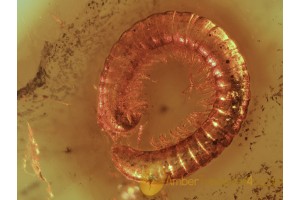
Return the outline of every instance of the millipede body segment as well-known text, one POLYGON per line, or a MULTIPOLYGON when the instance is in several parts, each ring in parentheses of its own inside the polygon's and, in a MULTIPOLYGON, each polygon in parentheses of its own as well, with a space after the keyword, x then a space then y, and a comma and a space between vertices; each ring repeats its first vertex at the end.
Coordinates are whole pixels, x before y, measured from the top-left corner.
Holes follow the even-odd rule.
MULTIPOLYGON (((171 11, 152 15, 145 19, 134 24, 130 29, 123 33, 118 42, 114 44, 105 62, 104 68, 100 77, 98 111, 98 123, 105 132, 115 141, 126 134, 137 126, 147 108, 147 102, 143 96, 144 80, 153 63, 158 62, 165 62, 171 55, 188 66, 191 62, 207 73, 214 90, 213 102, 207 118, 202 122, 197 124, 197 119, 194 120, 197 127, 185 138, 170 146, 151 151, 145 151, 122 145, 113 145, 112 150, 112 159, 117 169, 128 178, 136 181, 165 182, 167 178, 178 179, 190 174, 209 163, 214 158, 218 156, 231 142, 240 129, 242 123, 246 116, 248 104, 250 99, 249 78, 245 62, 236 45, 222 29, 209 20, 192 13, 171 11)), ((205 86, 197 88, 200 92, 205 86)))

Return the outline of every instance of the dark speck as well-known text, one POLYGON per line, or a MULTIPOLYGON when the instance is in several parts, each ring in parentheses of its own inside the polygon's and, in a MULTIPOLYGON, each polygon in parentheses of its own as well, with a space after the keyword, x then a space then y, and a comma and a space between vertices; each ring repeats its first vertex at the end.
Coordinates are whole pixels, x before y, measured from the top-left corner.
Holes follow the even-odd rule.
POLYGON ((66 147, 65 151, 63 152, 67 153, 67 154, 72 152, 72 149, 70 147, 66 147))
POLYGON ((237 199, 237 195, 235 193, 234 195, 234 199, 236 200, 237 199))
POLYGON ((167 112, 169 108, 165 105, 161 105, 159 110, 161 114, 162 113, 166 113, 167 112))
POLYGON ((214 144, 212 145, 217 145, 218 143, 217 139, 216 141, 215 139, 212 143, 214 144))

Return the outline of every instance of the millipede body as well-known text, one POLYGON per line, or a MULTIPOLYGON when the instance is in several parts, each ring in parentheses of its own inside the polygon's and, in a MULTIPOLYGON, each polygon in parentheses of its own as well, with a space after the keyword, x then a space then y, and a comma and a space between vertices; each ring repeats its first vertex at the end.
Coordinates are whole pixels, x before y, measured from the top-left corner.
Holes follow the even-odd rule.
POLYGON ((129 179, 137 181, 159 182, 164 183, 167 178, 176 179, 182 178, 207 165, 210 161, 218 156, 232 141, 234 136, 238 133, 245 118, 250 98, 249 77, 245 62, 236 45, 222 29, 209 20, 192 13, 184 12, 169 11, 164 13, 155 14, 135 24, 121 35, 120 39, 115 43, 106 59, 104 67, 100 77, 99 92, 99 99, 97 107, 98 124, 114 141, 136 128, 148 106, 143 94, 144 82, 147 78, 147 74, 155 62, 165 62, 172 57, 183 63, 188 67, 192 65, 197 67, 201 72, 205 72, 207 80, 194 87, 196 91, 200 92, 211 86, 214 90, 210 110, 205 120, 200 123, 197 119, 200 115, 195 114, 192 122, 194 130, 189 130, 189 134, 175 143, 166 147, 150 151, 145 151, 128 146, 118 144, 114 144, 112 148, 112 160, 118 170, 129 179))

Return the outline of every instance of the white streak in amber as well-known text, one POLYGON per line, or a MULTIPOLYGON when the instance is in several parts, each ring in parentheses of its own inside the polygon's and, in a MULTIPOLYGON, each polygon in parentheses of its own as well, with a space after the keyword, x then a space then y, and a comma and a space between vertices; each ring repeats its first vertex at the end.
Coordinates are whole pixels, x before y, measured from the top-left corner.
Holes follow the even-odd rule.
POLYGON ((206 132, 205 131, 206 136, 212 140, 216 140, 210 135, 212 134, 210 134, 206 132))
POLYGON ((221 77, 222 76, 222 72, 218 69, 215 69, 214 71, 214 75, 218 77, 221 77))
POLYGON ((244 114, 244 110, 242 108, 240 111, 241 116, 242 115, 244 114))
POLYGON ((228 42, 227 43, 228 48, 232 50, 237 48, 237 47, 234 41, 231 40, 228 42))
POLYGON ((214 121, 212 121, 212 123, 214 127, 218 127, 218 123, 214 121))
POLYGON ((172 20, 171 25, 172 23, 172 32, 174 35, 175 30, 174 29, 174 23, 176 12, 175 10, 173 13, 172 20))
POLYGON ((152 38, 152 41, 156 44, 158 44, 158 40, 154 38, 152 38))
POLYGON ((172 175, 174 175, 173 168, 173 166, 169 164, 168 163, 168 168, 172 175))
POLYGON ((141 178, 141 176, 137 171, 139 170, 136 169, 134 173, 134 176, 138 178, 141 178))
POLYGON ((179 40, 181 43, 184 43, 185 39, 184 41, 184 38, 180 37, 179 40))
POLYGON ((218 86, 222 88, 225 87, 226 84, 222 81, 218 81, 218 86))
POLYGON ((208 64, 209 64, 213 67, 215 67, 217 64, 215 59, 213 58, 208 58, 208 62, 207 60, 208 64))
POLYGON ((226 118, 226 121, 230 121, 232 119, 230 118, 226 118))
POLYGON ((221 95, 220 100, 225 101, 226 99, 226 98, 222 96, 221 95))
POLYGON ((164 170, 162 170, 163 167, 159 165, 158 164, 159 168, 158 166, 158 171, 160 179, 161 179, 165 178, 165 174, 164 170))
POLYGON ((26 167, 27 159, 30 158, 32 168, 35 174, 39 179, 47 184, 47 191, 50 199, 54 197, 50 184, 47 180, 46 177, 43 176, 39 161, 40 159, 39 154, 40 156, 40 151, 37 143, 34 137, 34 134, 32 129, 29 123, 27 121, 28 131, 28 137, 29 141, 27 149, 27 154, 25 154, 24 163, 25 164, 23 166, 26 173, 26 167))
POLYGON ((223 110, 219 109, 217 109, 218 112, 222 114, 226 114, 223 110))
POLYGON ((193 159, 197 164, 199 164, 195 156, 191 150, 192 149, 188 148, 189 153, 193 159))
POLYGON ((55 102, 66 106, 69 106, 72 105, 66 102, 56 100, 52 100, 55 102))
POLYGON ((189 30, 191 22, 194 16, 194 14, 192 14, 189 20, 187 27, 186 32, 189 30))
POLYGON ((209 153, 204 147, 198 139, 196 139, 197 143, 204 152, 208 155, 209 155, 209 153))
POLYGON ((208 56, 208 52, 207 49, 202 46, 201 45, 198 49, 198 50, 204 57, 208 56))
POLYGON ((187 170, 184 163, 179 155, 178 156, 179 162, 186 172, 187 172, 187 170))

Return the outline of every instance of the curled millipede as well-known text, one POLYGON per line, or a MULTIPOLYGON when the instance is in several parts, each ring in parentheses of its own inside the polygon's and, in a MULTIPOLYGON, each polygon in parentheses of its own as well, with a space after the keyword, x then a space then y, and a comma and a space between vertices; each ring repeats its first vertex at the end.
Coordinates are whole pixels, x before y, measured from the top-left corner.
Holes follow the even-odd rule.
POLYGON ((245 118, 250 98, 249 77, 245 62, 236 45, 221 28, 217 26, 209 20, 192 13, 171 11, 152 15, 145 19, 136 23, 128 30, 123 33, 118 42, 114 44, 105 62, 104 68, 100 78, 98 112, 98 123, 105 132, 115 141, 120 137, 128 134, 128 132, 136 127, 140 121, 143 114, 147 108, 147 102, 143 97, 143 81, 148 78, 146 74, 151 68, 152 63, 161 62, 169 58, 166 52, 172 52, 172 56, 185 63, 193 63, 203 72, 207 73, 205 85, 197 85, 192 81, 190 87, 202 92, 210 85, 214 88, 213 101, 207 118, 201 123, 197 121, 198 113, 194 114, 194 118, 188 119, 195 129, 178 142, 156 150, 145 151, 122 145, 113 145, 112 150, 112 160, 118 170, 129 179, 137 181, 159 182, 164 183, 167 178, 178 179, 190 174, 209 163, 214 158, 218 156, 232 141, 234 136, 238 133, 245 118))

